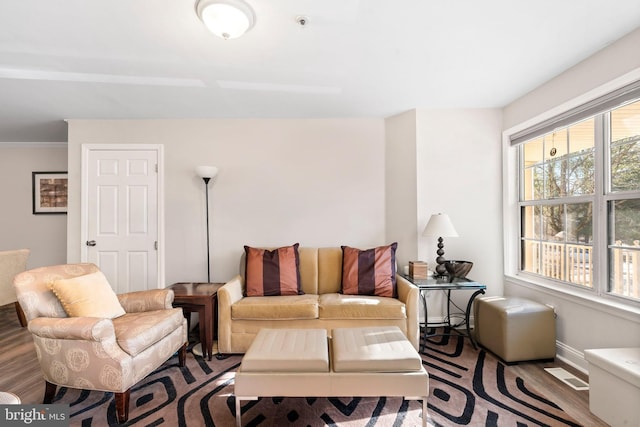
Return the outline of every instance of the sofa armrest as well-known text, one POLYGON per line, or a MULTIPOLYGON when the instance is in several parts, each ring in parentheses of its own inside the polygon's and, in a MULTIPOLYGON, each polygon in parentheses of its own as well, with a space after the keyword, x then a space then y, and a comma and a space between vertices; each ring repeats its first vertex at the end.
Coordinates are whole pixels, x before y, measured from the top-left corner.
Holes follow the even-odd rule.
POLYGON ((174 292, 170 289, 153 289, 127 293, 118 295, 119 302, 127 313, 143 312, 156 310, 171 309, 173 308, 172 304, 174 299, 174 292))
POLYGON ((404 303, 405 305, 407 320, 407 338, 419 352, 419 301, 420 291, 418 287, 411 283, 399 274, 397 274, 396 279, 398 295, 398 299, 404 303))
POLYGON ((89 317, 49 318, 34 318, 28 325, 28 330, 34 335, 42 338, 72 340, 79 340, 99 342, 108 339, 115 339, 115 333, 114 325, 110 319, 89 317))
POLYGON ((226 283, 217 291, 218 310, 218 344, 219 352, 224 353, 230 353, 232 348, 231 345, 231 306, 235 303, 243 298, 244 284, 243 286, 242 276, 238 275, 226 283))

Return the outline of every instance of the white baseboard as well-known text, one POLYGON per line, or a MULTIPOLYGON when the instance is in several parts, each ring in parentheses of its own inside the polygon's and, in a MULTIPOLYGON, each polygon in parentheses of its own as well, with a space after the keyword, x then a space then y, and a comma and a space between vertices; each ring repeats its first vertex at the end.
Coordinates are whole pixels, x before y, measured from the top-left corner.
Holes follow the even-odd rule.
POLYGON ((556 341, 556 357, 573 367, 586 374, 588 374, 588 365, 583 353, 561 342, 556 341))

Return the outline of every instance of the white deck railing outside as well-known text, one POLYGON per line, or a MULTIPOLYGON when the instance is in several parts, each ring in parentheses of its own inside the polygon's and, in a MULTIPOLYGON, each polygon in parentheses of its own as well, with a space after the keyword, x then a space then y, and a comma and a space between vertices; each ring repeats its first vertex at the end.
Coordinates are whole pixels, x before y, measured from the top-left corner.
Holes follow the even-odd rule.
MULTIPOLYGON (((525 270, 551 278, 569 282, 588 287, 593 287, 592 266, 592 247, 587 245, 571 244, 559 242, 547 242, 527 241, 525 270)), ((636 240, 632 246, 623 246, 619 241, 611 248, 612 254, 612 262, 613 280, 611 292, 618 295, 631 297, 640 299, 640 241, 636 240)))

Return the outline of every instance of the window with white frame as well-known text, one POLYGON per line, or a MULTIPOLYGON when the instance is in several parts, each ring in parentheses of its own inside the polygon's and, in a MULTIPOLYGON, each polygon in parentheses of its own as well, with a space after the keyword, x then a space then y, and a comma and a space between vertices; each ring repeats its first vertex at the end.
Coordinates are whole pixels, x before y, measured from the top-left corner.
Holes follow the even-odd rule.
POLYGON ((538 276, 561 287, 572 286, 591 291, 599 295, 607 295, 640 302, 640 81, 620 90, 511 136, 512 145, 518 145, 519 157, 519 197, 518 201, 520 233, 519 270, 521 274, 538 276))

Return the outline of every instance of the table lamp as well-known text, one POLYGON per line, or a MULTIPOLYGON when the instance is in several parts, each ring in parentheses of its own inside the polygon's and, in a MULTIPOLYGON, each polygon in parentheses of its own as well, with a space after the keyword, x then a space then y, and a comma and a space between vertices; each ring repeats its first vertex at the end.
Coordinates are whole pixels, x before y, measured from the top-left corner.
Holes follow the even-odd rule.
POLYGON ((438 213, 431 216, 422 234, 424 236, 438 237, 437 251, 436 252, 438 256, 436 260, 437 265, 435 271, 437 276, 441 277, 446 275, 446 269, 444 265, 446 260, 444 257, 444 250, 443 237, 458 237, 458 234, 453 225, 448 215, 446 214, 438 213))

